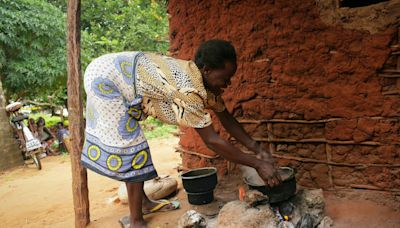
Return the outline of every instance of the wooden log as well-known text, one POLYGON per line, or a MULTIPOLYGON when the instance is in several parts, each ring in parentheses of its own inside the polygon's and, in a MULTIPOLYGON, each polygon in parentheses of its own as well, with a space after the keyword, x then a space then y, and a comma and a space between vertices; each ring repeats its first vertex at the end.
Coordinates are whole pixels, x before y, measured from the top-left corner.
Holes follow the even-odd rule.
POLYGON ((360 168, 377 167, 396 168, 400 168, 400 164, 366 164, 354 163, 356 164, 348 163, 340 163, 336 162, 319 160, 315 159, 298 157, 285 155, 278 154, 274 154, 273 157, 282 159, 293 160, 306 163, 314 163, 330 165, 334 166, 338 166, 351 167, 360 168))
MULTIPOLYGON (((397 51, 392 52, 392 55, 397 55, 397 59, 396 66, 397 71, 400 72, 400 50, 395 50, 397 51)), ((400 79, 397 79, 396 84, 397 89, 400 90, 400 79)), ((400 46, 400 29, 398 29, 398 42, 400 46)))
POLYGON ((269 62, 272 60, 269 58, 262 58, 264 59, 260 59, 253 61, 257 63, 265 62, 269 62))
POLYGON ((272 123, 268 123, 267 126, 267 133, 269 141, 269 149, 271 154, 274 154, 276 152, 276 148, 274 143, 270 140, 273 140, 274 138, 273 132, 273 128, 272 123))
POLYGON ((392 51, 396 51, 400 50, 400 44, 395 44, 397 45, 391 45, 390 47, 392 51))
MULTIPOLYGON (((282 142, 293 143, 325 143, 326 141, 326 139, 322 138, 304 139, 297 139, 279 138, 275 138, 268 141, 276 143, 282 142)), ((260 137, 260 141, 268 140, 269 139, 261 138, 260 137)))
POLYGON ((56 108, 60 106, 52 103, 44 102, 39 102, 31 100, 24 100, 21 102, 31 104, 39 106, 47 107, 56 108))
POLYGON ((378 76, 388 78, 400 78, 400 74, 378 74, 378 76))
MULTIPOLYGON (((330 163, 332 159, 332 148, 330 144, 326 143, 325 146, 327 161, 327 163, 330 163)), ((332 172, 332 166, 330 165, 328 165, 328 175, 330 186, 330 187, 334 187, 333 177, 332 172)))
POLYGON ((400 73, 400 70, 398 69, 386 69, 382 70, 382 73, 400 73))
POLYGON ((298 139, 278 138, 273 138, 273 139, 261 137, 256 137, 258 138, 254 138, 254 140, 264 142, 283 143, 326 143, 335 145, 361 145, 378 146, 382 145, 381 143, 372 141, 357 142, 353 141, 346 141, 328 140, 324 138, 320 138, 302 139, 298 139))
POLYGON ((350 184, 350 187, 355 188, 362 189, 377 190, 384 190, 378 187, 369 185, 357 184, 350 184))
POLYGON ((80 50, 80 0, 69 0, 67 8, 67 45, 68 79, 67 83, 68 93, 69 126, 71 145, 71 149, 70 153, 72 174, 72 188, 75 217, 75 227, 80 228, 86 227, 90 220, 89 205, 87 179, 87 173, 85 168, 81 166, 80 160, 84 137, 84 128, 83 109, 81 87, 81 73, 80 50))
MULTIPOLYGON (((397 48, 393 50, 393 53, 400 53, 400 29, 398 29, 398 33, 397 36, 398 40, 398 44, 397 45, 393 45, 397 48)), ((397 65, 396 63, 397 67, 396 67, 398 71, 399 73, 400 71, 400 56, 397 56, 397 65)))
POLYGON ((310 124, 323 123, 341 120, 341 118, 329 118, 331 119, 312 120, 300 120, 282 119, 264 119, 260 120, 246 119, 238 119, 238 122, 241 123, 252 123, 256 124, 263 123, 291 123, 310 124))
POLYGON ((244 119, 240 119, 236 120, 240 123, 249 124, 258 124, 263 122, 259 120, 244 119))
POLYGON ((176 147, 175 148, 176 152, 183 153, 185 153, 198 156, 203 157, 209 159, 215 159, 220 157, 220 155, 216 154, 218 155, 213 156, 207 155, 192 151, 188 150, 185 149, 179 146, 178 146, 176 147))
POLYGON ((399 192, 400 192, 400 189, 388 189, 380 188, 375 186, 362 184, 351 184, 350 186, 351 188, 360 189, 373 190, 382 191, 399 192))
POLYGON ((374 146, 378 146, 383 145, 379 142, 372 141, 356 142, 351 140, 349 141, 343 141, 331 140, 327 140, 325 141, 329 144, 335 145, 363 145, 374 146))
MULTIPOLYGON (((342 118, 329 118, 331 119, 311 120, 301 120, 281 119, 263 119, 259 120, 251 119, 238 119, 238 122, 242 124, 251 124, 270 123, 290 123, 309 124, 313 124, 324 123, 342 120, 342 118)), ((360 119, 365 119, 384 120, 398 120, 398 119, 382 117, 378 116, 373 116, 371 117, 363 117, 360 119)))
POLYGON ((396 193, 394 194, 400 193, 400 189, 373 189, 366 187, 368 188, 362 188, 361 186, 352 188, 352 187, 335 186, 335 189, 324 189, 324 191, 329 191, 327 192, 334 191, 336 194, 339 191, 353 191, 357 190, 368 191, 378 191, 387 192, 391 192, 396 193))
POLYGON ((397 118, 389 118, 376 116, 374 117, 362 117, 366 119, 379 120, 394 121, 400 121, 399 117, 397 118))
POLYGON ((64 122, 64 116, 63 114, 64 106, 51 103, 44 102, 40 102, 29 100, 23 100, 22 102, 26 104, 32 104, 41 107, 48 107, 52 109, 52 116, 59 116, 60 118, 60 122, 64 122), (53 113, 54 109, 58 109, 60 112, 60 114, 53 113))
POLYGON ((381 93, 384 95, 400 95, 400 90, 393 90, 391 91, 387 91, 381 93))

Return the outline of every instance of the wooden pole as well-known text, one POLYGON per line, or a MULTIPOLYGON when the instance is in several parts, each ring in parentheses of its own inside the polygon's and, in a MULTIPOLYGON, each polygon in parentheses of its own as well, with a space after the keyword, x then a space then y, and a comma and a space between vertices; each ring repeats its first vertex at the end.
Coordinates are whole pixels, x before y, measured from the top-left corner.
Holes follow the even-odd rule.
POLYGON ((81 166, 80 161, 81 151, 83 146, 84 134, 83 106, 82 102, 81 85, 80 47, 80 0, 68 0, 67 19, 67 43, 68 75, 68 82, 67 80, 68 96, 69 125, 71 144, 71 149, 70 153, 72 174, 72 187, 75 216, 75 227, 79 228, 84 227, 90 222, 89 205, 87 181, 87 174, 86 169, 81 166))
MULTIPOLYGON (((327 161, 329 163, 332 161, 332 146, 328 143, 326 143, 325 146, 327 161)), ((333 188, 335 187, 333 180, 333 174, 332 176, 333 169, 331 165, 329 164, 328 165, 328 176, 330 184, 330 187, 333 188)))
POLYGON ((313 163, 330 165, 334 166, 353 167, 357 169, 364 169, 369 167, 373 167, 394 168, 400 168, 400 164, 399 163, 389 164, 378 164, 364 163, 366 164, 358 163, 346 163, 334 162, 330 161, 307 158, 292 156, 287 155, 273 154, 273 157, 282 159, 293 160, 305 163, 313 163))

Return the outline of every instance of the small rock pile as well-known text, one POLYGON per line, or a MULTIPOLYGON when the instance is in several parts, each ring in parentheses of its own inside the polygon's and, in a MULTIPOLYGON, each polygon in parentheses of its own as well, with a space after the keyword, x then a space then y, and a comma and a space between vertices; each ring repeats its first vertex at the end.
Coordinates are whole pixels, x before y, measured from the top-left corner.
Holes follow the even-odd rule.
POLYGON ((238 200, 225 204, 219 212, 217 220, 215 224, 207 223, 207 217, 193 210, 187 211, 180 219, 178 227, 183 228, 237 228, 249 227, 258 228, 329 228, 333 226, 333 222, 331 218, 325 215, 325 204, 322 189, 317 189, 313 190, 301 190, 293 197, 286 201, 274 204, 268 204, 268 197, 255 190, 247 191, 242 201, 238 200))
MULTIPOLYGON (((274 228, 278 227, 281 228, 328 228, 332 226, 333 222, 329 217, 325 216, 325 203, 321 188, 316 190, 302 190, 290 200, 277 204, 269 205, 271 204, 265 203, 258 204, 255 202, 248 199, 260 200, 259 199, 266 201, 264 199, 256 197, 245 197, 245 201, 233 201, 225 205, 221 210, 218 217, 217 228, 229 227, 232 228, 253 227, 274 228)), ((250 191, 245 194, 247 195, 254 195, 254 191, 250 191)))

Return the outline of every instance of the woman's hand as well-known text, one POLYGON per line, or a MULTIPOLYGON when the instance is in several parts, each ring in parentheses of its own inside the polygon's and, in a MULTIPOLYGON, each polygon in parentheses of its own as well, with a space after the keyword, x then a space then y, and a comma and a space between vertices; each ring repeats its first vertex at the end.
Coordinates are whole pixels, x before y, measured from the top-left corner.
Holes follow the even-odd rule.
POLYGON ((260 160, 260 161, 256 167, 255 168, 260 177, 264 180, 265 184, 269 186, 269 187, 273 187, 281 183, 281 179, 277 172, 277 170, 273 162, 272 163, 268 161, 260 160))
POLYGON ((256 169, 258 173, 260 176, 268 186, 272 187, 277 185, 281 183, 281 179, 278 173, 277 174, 277 169, 275 161, 271 153, 267 151, 259 144, 255 152, 256 152, 256 158, 262 161, 261 165, 258 166, 260 167, 256 169))
POLYGON ((257 151, 256 152, 256 156, 257 158, 266 162, 273 163, 271 164, 275 163, 274 158, 273 158, 271 153, 266 151, 267 150, 261 149, 257 151))

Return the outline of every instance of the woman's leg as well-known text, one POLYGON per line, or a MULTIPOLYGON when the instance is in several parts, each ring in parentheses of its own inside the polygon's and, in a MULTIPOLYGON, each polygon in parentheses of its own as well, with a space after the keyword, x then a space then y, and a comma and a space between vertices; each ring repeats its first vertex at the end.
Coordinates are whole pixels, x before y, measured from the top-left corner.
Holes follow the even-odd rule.
POLYGON ((143 182, 136 183, 126 182, 127 191, 129 204, 130 214, 130 218, 131 228, 138 228, 147 227, 147 225, 143 218, 142 209, 142 203, 144 194, 143 187, 143 182))

